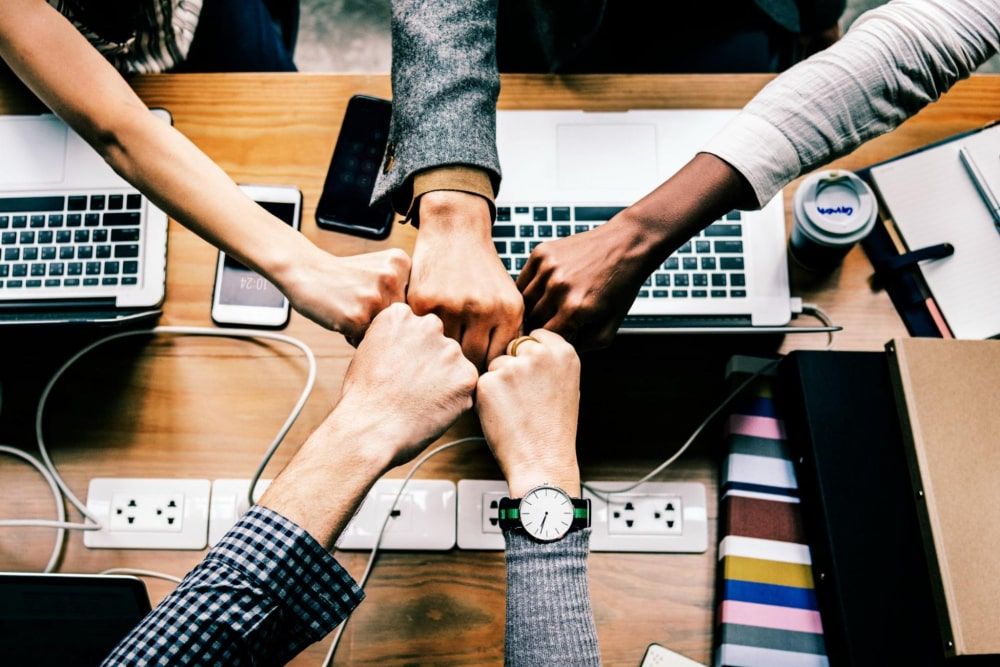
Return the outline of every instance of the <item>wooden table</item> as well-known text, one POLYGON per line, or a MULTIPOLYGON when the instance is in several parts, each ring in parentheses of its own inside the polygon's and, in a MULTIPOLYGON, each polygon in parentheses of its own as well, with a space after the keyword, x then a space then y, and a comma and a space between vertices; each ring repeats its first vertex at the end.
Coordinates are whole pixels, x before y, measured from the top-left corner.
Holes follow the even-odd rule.
MULTIPOLYGON (((66 377, 52 398, 46 430, 56 464, 75 492, 83 498, 93 477, 248 477, 304 380, 304 363, 293 350, 245 342, 163 337, 115 345, 91 356, 66 377)), ((239 182, 294 185, 304 192, 303 233, 331 252, 349 254, 395 246, 411 251, 415 230, 398 225, 386 242, 373 242, 318 230, 313 215, 348 97, 358 92, 389 97, 388 76, 294 75, 194 75, 137 77, 133 84, 148 105, 169 108, 176 126, 239 182)), ((455 551, 444 553, 388 553, 380 556, 363 604, 354 615, 338 655, 338 664, 501 664, 505 583, 502 554, 455 551)), ((584 479, 633 479, 670 453, 715 402, 721 389, 721 359, 751 344, 714 339, 705 343, 661 340, 643 350, 633 341, 620 341, 612 351, 595 357, 585 381, 584 421, 591 425, 580 434, 584 479), (603 400, 620 387, 636 389, 637 414, 609 411, 603 400), (634 428, 649 405, 662 408, 649 428, 634 428), (651 350, 664 373, 653 376, 645 355, 651 350)), ((591 554, 592 597, 605 664, 637 666, 648 643, 656 641, 707 664, 711 656, 715 566, 716 486, 720 439, 710 435, 662 479, 703 481, 709 489, 710 549, 701 555, 591 554)), ((500 107, 582 109, 741 107, 770 79, 765 76, 512 76, 504 79, 500 107)), ((870 266, 858 248, 833 275, 811 280, 793 271, 793 292, 822 305, 845 331, 836 338, 836 349, 875 350, 905 330, 886 296, 870 289, 870 266)), ((855 169, 1000 117, 1000 77, 976 75, 895 132, 870 143, 835 165, 855 169)), ((38 390, 56 362, 81 346, 79 337, 62 334, 42 340, 3 340, 0 370, 5 402, 0 422, 0 441, 34 450, 30 426, 38 390)), ((172 221, 169 240, 168 288, 162 324, 209 326, 215 249, 172 221)), ((294 314, 287 332, 304 340, 316 351, 321 373, 314 395, 268 471, 273 476, 334 403, 352 348, 341 338, 294 314)), ((113 566, 142 567, 182 575, 202 558, 201 552, 87 550, 78 532, 69 538, 61 571, 94 572, 113 566)), ((5 457, 0 462, 4 517, 51 517, 54 511, 46 485, 28 468, 5 457)), ((53 538, 48 529, 1 529, 0 569, 37 570, 44 564, 53 538)), ((488 452, 472 446, 440 455, 417 474, 425 478, 500 478, 488 452)), ((33 113, 40 106, 19 84, 0 82, 0 113, 33 113)), ((823 346, 822 336, 797 336, 780 342, 780 350, 823 346)), ((367 553, 337 555, 353 574, 360 575, 367 553)), ((304 652, 294 664, 317 664, 327 647, 325 642, 304 652)), ((475 419, 464 417, 444 439, 478 431, 475 419)), ((154 603, 171 590, 167 583, 148 583, 154 603)))

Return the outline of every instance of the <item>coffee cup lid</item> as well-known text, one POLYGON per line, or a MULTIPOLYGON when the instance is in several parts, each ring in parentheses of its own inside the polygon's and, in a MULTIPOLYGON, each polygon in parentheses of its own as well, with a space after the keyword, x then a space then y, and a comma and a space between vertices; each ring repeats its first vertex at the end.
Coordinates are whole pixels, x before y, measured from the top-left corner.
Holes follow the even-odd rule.
POLYGON ((794 206, 795 221, 809 236, 822 243, 833 245, 851 244, 865 237, 871 231, 877 217, 877 208, 875 195, 869 186, 852 172, 841 170, 828 170, 814 174, 805 180, 796 192, 794 206))

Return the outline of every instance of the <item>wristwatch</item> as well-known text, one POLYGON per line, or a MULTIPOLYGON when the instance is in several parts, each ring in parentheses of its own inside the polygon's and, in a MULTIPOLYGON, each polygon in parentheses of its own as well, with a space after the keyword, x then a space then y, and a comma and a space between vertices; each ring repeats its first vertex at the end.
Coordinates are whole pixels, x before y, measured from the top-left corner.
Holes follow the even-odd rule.
POLYGON ((502 498, 499 504, 499 525, 502 530, 521 530, 538 542, 553 542, 561 539, 574 530, 590 527, 590 499, 571 498, 564 490, 554 486, 542 485, 533 488, 520 499, 502 498))

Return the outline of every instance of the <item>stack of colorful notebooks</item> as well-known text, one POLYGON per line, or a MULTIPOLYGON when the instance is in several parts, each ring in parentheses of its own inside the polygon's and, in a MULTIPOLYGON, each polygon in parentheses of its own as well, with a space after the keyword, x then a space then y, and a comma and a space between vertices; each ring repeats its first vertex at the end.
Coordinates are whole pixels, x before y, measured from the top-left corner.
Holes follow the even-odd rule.
MULTIPOLYGON (((715 665, 719 667, 825 667, 829 665, 814 586, 811 555, 802 526, 798 484, 786 441, 783 421, 775 410, 772 392, 774 372, 760 376, 735 404, 727 425, 727 451, 720 480, 720 526, 718 599, 715 665)), ((768 361, 735 357, 727 374, 733 386, 745 381, 749 374, 768 361)))

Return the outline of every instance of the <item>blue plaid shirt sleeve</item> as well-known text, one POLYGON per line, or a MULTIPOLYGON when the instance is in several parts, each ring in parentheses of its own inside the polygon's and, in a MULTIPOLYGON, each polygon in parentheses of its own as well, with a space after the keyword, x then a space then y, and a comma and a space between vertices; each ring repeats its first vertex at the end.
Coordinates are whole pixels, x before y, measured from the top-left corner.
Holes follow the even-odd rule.
POLYGON ((177 589, 157 606, 107 657, 103 665, 261 665, 284 664, 308 645, 323 638, 354 610, 365 595, 351 577, 317 541, 293 522, 264 507, 254 506, 184 579, 177 589))

